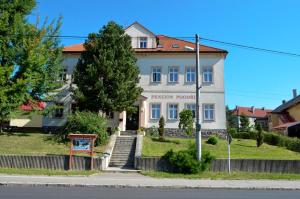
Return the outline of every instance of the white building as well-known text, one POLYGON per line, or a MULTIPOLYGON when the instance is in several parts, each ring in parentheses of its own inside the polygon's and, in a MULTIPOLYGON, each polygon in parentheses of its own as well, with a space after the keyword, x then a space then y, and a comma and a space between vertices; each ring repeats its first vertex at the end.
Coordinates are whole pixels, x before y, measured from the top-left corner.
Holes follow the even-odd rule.
MULTIPOLYGON (((126 116, 126 112, 120 113, 115 113, 113 117, 110 121, 112 125, 119 126, 122 130, 135 129, 142 127, 150 128, 154 125, 157 126, 160 115, 165 117, 167 129, 174 129, 178 128, 179 118, 179 113, 184 109, 190 109, 195 111, 195 58, 196 56, 194 43, 169 37, 162 35, 156 35, 144 27, 140 23, 135 22, 125 30, 126 34, 132 37, 132 47, 134 48, 137 59, 137 64, 140 70, 140 85, 143 89, 143 93, 137 100, 135 104, 138 108, 138 113, 126 116)), ((202 45, 200 47, 200 64, 201 72, 200 77, 202 86, 200 99, 201 121, 203 131, 225 131, 226 127, 226 120, 224 96, 224 61, 228 51, 202 45)), ((76 45, 66 46, 63 51, 64 53, 64 59, 65 75, 62 76, 68 81, 59 103, 66 108, 57 111, 52 115, 43 119, 43 127, 53 127, 63 125, 66 121, 66 116, 71 112, 72 106, 72 101, 69 89, 73 72, 80 54, 85 49, 81 43, 76 45)))

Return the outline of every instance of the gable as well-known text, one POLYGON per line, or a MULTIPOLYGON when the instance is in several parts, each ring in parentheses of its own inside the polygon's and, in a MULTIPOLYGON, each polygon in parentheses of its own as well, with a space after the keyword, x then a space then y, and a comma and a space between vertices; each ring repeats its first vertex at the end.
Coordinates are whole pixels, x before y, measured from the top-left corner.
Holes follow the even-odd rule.
POLYGON ((125 33, 129 35, 132 39, 132 47, 135 48, 139 48, 139 44, 140 38, 147 38, 147 48, 155 48, 156 46, 156 37, 154 33, 153 33, 149 30, 137 22, 135 22, 127 28, 125 29, 125 33))

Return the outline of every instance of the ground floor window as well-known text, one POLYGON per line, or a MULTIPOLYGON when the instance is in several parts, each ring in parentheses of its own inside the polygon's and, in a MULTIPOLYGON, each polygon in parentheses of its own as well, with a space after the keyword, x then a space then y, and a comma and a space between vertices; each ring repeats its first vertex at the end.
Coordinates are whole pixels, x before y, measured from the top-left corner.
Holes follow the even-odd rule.
POLYGON ((192 103, 193 104, 186 104, 186 107, 184 107, 188 110, 191 110, 193 115, 193 118, 197 117, 196 116, 196 104, 192 103))
POLYGON ((58 103, 56 104, 57 108, 54 110, 53 117, 56 118, 62 118, 64 114, 64 104, 60 103, 58 103))
POLYGON ((156 103, 155 104, 151 104, 151 119, 158 119, 160 118, 161 106, 160 104, 156 103))
POLYGON ((176 120, 178 117, 178 104, 168 104, 168 119, 171 120, 176 120))
POLYGON ((213 121, 215 118, 215 108, 214 104, 203 104, 203 118, 204 116, 203 120, 206 121, 213 121))

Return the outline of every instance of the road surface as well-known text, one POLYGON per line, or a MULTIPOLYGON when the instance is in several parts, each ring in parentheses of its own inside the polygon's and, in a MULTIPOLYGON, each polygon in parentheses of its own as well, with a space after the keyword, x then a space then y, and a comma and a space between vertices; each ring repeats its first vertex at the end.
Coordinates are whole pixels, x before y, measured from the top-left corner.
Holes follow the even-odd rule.
POLYGON ((252 199, 256 198, 261 199, 295 199, 300 197, 300 191, 292 190, 250 190, 218 189, 163 189, 155 188, 157 189, 149 188, 111 188, 89 187, 56 187, 34 186, 0 186, 0 198, 3 199, 71 199, 197 199, 237 199, 252 199))

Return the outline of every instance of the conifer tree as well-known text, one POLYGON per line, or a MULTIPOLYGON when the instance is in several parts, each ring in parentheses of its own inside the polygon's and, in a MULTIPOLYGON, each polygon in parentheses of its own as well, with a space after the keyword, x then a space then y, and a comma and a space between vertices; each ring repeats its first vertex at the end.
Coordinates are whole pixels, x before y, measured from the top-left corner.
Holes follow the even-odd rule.
POLYGON ((87 110, 95 112, 104 111, 102 112, 120 111, 131 111, 134 109, 133 105, 137 98, 141 93, 142 89, 137 85, 139 80, 139 70, 136 64, 137 59, 135 58, 133 50, 131 46, 131 39, 125 32, 123 28, 114 22, 110 22, 96 33, 90 33, 84 44, 85 50, 78 61, 74 75, 74 81, 78 88, 75 92, 75 98, 78 104, 80 110, 87 110))

